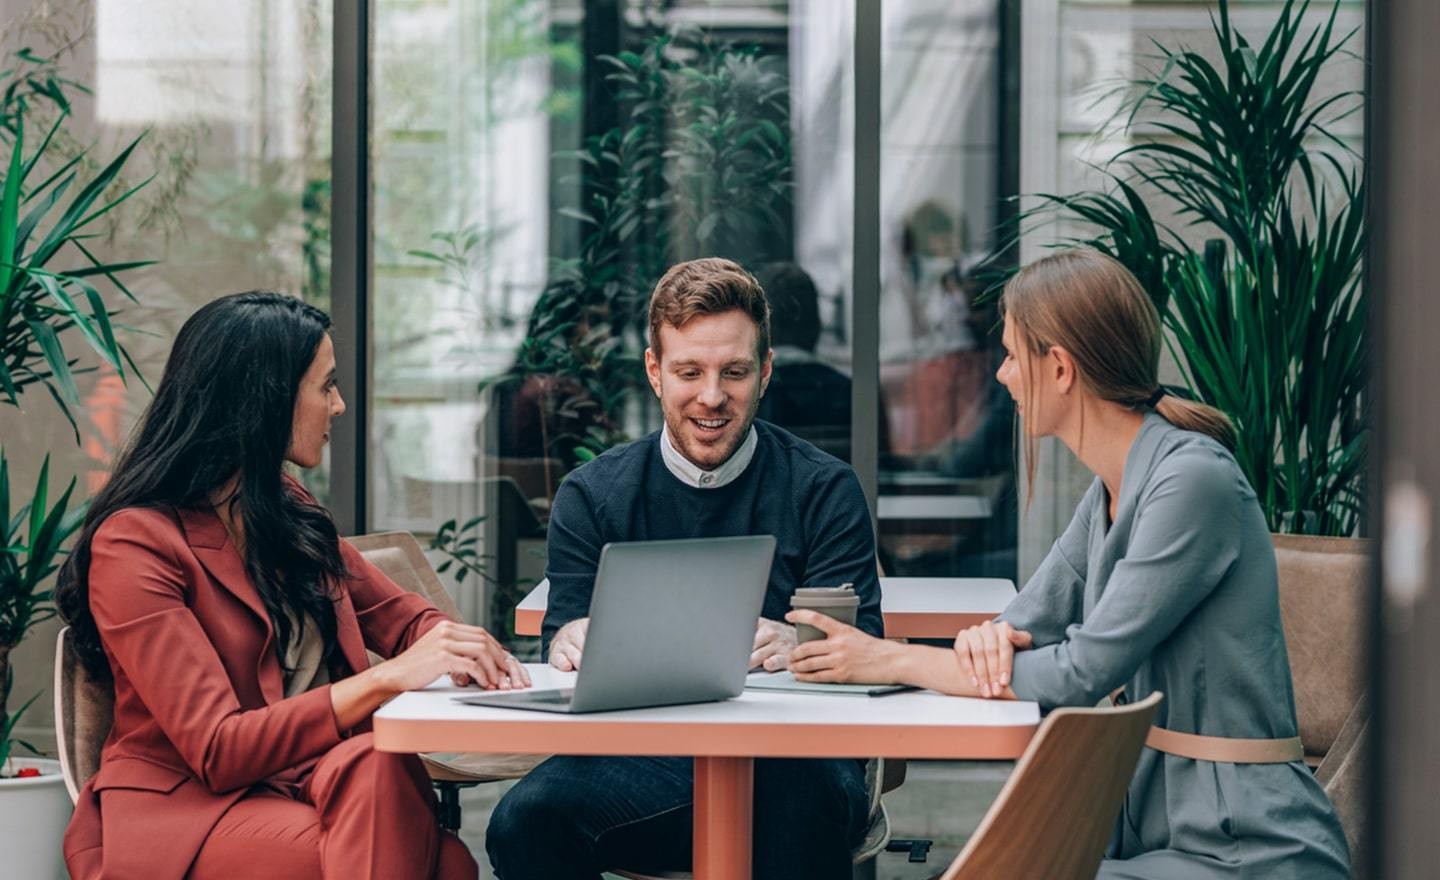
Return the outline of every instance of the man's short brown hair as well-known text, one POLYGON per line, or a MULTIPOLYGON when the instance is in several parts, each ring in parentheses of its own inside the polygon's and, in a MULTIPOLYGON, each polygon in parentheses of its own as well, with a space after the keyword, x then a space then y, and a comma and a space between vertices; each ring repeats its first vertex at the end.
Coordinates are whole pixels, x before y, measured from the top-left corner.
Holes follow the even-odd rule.
POLYGON ((703 258, 680 263, 670 268, 657 284, 652 294, 649 309, 650 345, 658 359, 661 353, 660 330, 662 323, 679 329, 696 315, 712 315, 740 309, 757 324, 757 357, 762 364, 771 345, 770 309, 764 290, 754 277, 736 262, 720 258, 703 258))

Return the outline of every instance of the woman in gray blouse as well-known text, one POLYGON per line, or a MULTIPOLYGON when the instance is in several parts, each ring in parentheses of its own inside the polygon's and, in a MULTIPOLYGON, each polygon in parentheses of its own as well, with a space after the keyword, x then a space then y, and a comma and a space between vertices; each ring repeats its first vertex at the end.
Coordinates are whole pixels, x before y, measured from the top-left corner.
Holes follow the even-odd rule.
MULTIPOLYGON (((1146 748, 1140 757, 1100 878, 1195 878, 1341 878, 1349 876, 1346 842, 1331 805, 1299 756, 1294 700, 1279 610, 1276 567, 1267 527, 1253 491, 1232 456, 1233 427, 1218 410, 1164 394, 1157 381, 1162 328, 1155 308, 1131 272, 1096 251, 1076 250, 1052 255, 1025 268, 1008 284, 1004 295, 1006 360, 996 375, 1014 397, 1025 427, 1027 468, 1033 477, 1035 442, 1054 435, 1097 475, 1071 522, 1030 581, 998 619, 959 633, 953 650, 889 643, 821 620, 830 637, 795 648, 790 666, 800 680, 906 682, 960 695, 1035 700, 1044 708, 1093 705, 1114 691, 1123 700, 1164 692, 1155 727, 1187 735, 1190 757, 1146 748)), ((791 622, 815 622, 810 611, 791 613, 791 622)))

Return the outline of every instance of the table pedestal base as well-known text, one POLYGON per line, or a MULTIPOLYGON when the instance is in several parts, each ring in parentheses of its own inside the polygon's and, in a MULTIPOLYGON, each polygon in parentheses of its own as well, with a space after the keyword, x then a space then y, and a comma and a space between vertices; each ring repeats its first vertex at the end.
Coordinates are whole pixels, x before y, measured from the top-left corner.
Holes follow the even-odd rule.
POLYGON ((751 873, 753 817, 753 759, 741 757, 695 757, 694 762, 694 818, 693 875, 696 880, 749 880, 751 873))

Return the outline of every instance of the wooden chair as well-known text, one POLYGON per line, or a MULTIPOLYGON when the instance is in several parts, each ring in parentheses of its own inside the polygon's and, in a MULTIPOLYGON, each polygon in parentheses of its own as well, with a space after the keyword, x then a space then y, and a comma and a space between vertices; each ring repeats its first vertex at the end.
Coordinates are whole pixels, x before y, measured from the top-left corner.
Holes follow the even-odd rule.
MULTIPOLYGON (((448 830, 458 830, 460 825, 459 789, 483 783, 523 777, 549 755, 490 755, 459 753, 428 753, 419 755, 440 795, 439 823, 448 830)), ((404 589, 420 594, 453 620, 462 620, 458 610, 414 537, 409 532, 393 531, 356 536, 348 540, 363 556, 404 589)), ((371 663, 382 659, 371 653, 371 663)))
POLYGON ((958 857, 943 874, 940 880, 978 880, 982 878, 1046 878, 1050 880, 1094 880, 1161 696, 1158 691, 1141 702, 1114 707, 1054 710, 1045 719, 998 796, 958 857))
POLYGON ((1367 696, 1362 696, 1344 726, 1331 745, 1323 761, 1315 771, 1316 778, 1333 804, 1345 834, 1349 848, 1352 880, 1365 880, 1364 866, 1368 864, 1366 849, 1368 843, 1366 829, 1370 709, 1367 696))

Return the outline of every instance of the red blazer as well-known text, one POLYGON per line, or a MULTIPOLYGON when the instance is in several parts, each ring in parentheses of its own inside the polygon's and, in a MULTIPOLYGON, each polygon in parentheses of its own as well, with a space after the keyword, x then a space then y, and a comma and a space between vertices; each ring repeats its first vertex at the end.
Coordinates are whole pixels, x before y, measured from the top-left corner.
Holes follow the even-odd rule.
MULTIPOLYGON (((62 846, 72 878, 182 880, 217 819, 254 784, 291 785, 348 733, 337 729, 327 684, 286 700, 270 620, 221 521, 212 511, 180 513, 129 507, 110 516, 94 534, 91 550, 89 603, 115 680, 114 723, 103 749, 98 771, 82 790, 62 846)), ((366 647, 387 658, 399 653, 445 617, 421 596, 404 591, 342 540, 343 559, 351 577, 341 584, 336 601, 338 648, 349 670, 336 670, 336 677, 367 668, 366 647)))

